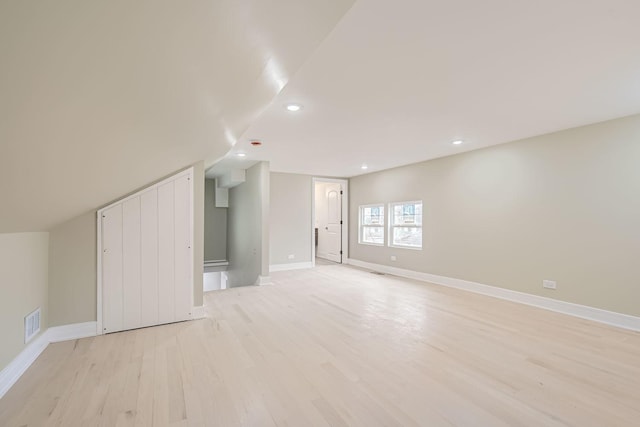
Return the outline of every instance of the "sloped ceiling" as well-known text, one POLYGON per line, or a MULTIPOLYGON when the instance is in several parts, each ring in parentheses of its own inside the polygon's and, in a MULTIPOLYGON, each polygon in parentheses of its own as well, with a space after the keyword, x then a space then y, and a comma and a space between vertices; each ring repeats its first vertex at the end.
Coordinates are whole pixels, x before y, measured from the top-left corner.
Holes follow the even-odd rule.
POLYGON ((172 172, 204 159, 209 163, 224 155, 251 123, 276 96, 349 8, 353 1, 285 0, 266 2, 262 0, 170 1, 132 0, 87 1, 60 0, 55 1, 1 1, 0 7, 0 232, 39 231, 100 206, 172 172))
POLYGON ((261 159, 271 160, 271 170, 347 177, 620 117, 640 113, 640 1, 616 0, 541 0, 537 1, 487 0, 426 1, 418 0, 359 0, 354 5, 258 120, 254 121, 233 150, 247 152, 246 161, 261 159), (282 106, 288 102, 303 103, 304 109, 290 114, 282 106), (249 146, 250 139, 261 139, 264 145, 258 150, 249 146), (450 142, 463 139, 464 144, 453 146, 450 142), (363 163, 370 167, 365 171, 360 168, 363 163))

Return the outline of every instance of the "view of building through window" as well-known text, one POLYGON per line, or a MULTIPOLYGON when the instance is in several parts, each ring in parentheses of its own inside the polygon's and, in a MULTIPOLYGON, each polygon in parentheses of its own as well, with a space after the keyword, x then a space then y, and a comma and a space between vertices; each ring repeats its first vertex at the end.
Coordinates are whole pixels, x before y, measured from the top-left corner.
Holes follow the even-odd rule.
POLYGON ((384 228, 385 224, 384 209, 384 205, 380 204, 381 205, 369 205, 360 207, 359 236, 359 242, 362 243, 378 245, 384 245, 384 228))
POLYGON ((422 201, 415 201, 413 202, 408 202, 394 203, 390 204, 390 213, 391 217, 390 232, 390 240, 389 245, 396 247, 422 248, 422 201))

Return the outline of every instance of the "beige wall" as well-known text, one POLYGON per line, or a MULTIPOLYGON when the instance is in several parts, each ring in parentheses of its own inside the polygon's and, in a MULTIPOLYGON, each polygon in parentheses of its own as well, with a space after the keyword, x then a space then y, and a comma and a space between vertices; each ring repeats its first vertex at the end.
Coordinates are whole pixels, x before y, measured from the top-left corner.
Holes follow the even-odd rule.
POLYGON ((194 261, 193 280, 194 306, 203 306, 203 278, 204 270, 203 266, 204 254, 204 202, 205 181, 204 160, 193 165, 194 169, 194 228, 194 261))
POLYGON ((350 256, 355 259, 472 281, 636 316, 640 315, 640 289, 638 263, 640 246, 640 115, 492 147, 467 153, 361 176, 351 179, 350 214, 350 256), (423 250, 419 251, 357 244, 358 206, 364 204, 412 200, 424 202, 423 250), (542 279, 556 280, 559 288, 555 291, 542 288, 542 279), (398 258, 396 262, 389 261, 392 254, 398 258))
POLYGON ((260 162, 247 170, 245 182, 229 190, 228 226, 227 241, 228 246, 227 250, 229 265, 227 272, 229 287, 247 286, 255 284, 259 276, 268 276, 269 227, 268 222, 269 198, 269 164, 265 162, 260 162))
POLYGON ((259 171, 261 188, 260 209, 261 214, 259 219, 260 223, 261 244, 260 245, 260 275, 263 278, 268 279, 270 271, 269 264, 270 240, 270 166, 269 162, 261 162, 259 165, 259 171))
POLYGON ((50 231, 49 246, 49 314, 50 326, 55 326, 92 321, 96 321, 96 212, 92 211, 59 225, 50 231))
POLYGON ((215 180, 211 179, 205 179, 205 198, 204 245, 204 260, 223 260, 227 258, 227 208, 215 207, 215 180))
POLYGON ((307 175, 280 173, 270 173, 270 265, 304 262, 310 262, 312 255, 311 250, 312 234, 312 177, 307 175), (289 259, 288 255, 294 255, 295 259, 289 259))
POLYGON ((47 329, 48 325, 47 297, 48 263, 48 233, 44 232, 36 233, 22 233, 0 234, 0 336, 2 340, 0 347, 0 371, 4 368, 25 348, 24 339, 24 317, 39 307, 41 308, 41 333, 47 329))

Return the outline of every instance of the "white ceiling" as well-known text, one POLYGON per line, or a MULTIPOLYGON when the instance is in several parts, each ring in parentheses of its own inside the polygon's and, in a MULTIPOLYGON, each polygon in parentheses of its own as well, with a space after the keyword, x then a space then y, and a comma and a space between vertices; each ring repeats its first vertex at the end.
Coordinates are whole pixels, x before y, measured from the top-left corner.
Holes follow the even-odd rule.
POLYGON ((203 158, 207 165, 226 155, 233 160, 236 151, 247 151, 246 165, 259 160, 270 160, 272 170, 330 176, 352 176, 363 173, 359 165, 367 163, 373 171, 640 112, 640 2, 619 0, 514 2, 507 0, 412 1, 362 0, 320 0, 235 0, 160 2, 150 0, 87 2, 64 0, 54 2, 0 1, 0 232, 45 230, 58 223, 94 209, 203 158), (305 105, 297 115, 286 111, 282 105, 291 101, 305 105), (250 138, 265 142, 259 150, 249 147, 250 138), (466 141, 459 147, 449 145, 457 137, 466 141))
POLYGON ((354 0, 281 0, 266 2, 262 0, 171 1, 135 0, 81 1, 65 0, 53 1, 0 1, 0 232, 39 231, 96 208, 164 176, 203 159, 210 163, 224 155, 315 49, 352 4, 354 0))
POLYGON ((233 151, 246 151, 250 160, 270 160, 273 171, 348 177, 364 173, 360 164, 368 163, 370 172, 623 116, 640 113, 640 2, 619 0, 544 0, 532 2, 459 0, 455 1, 389 0, 358 0, 341 21, 268 108, 245 132, 233 151), (298 113, 287 112, 282 106, 288 102, 302 103, 305 107, 298 113), (252 151, 248 144, 251 139, 261 139, 265 146, 252 151), (449 144, 457 138, 466 142, 458 147, 449 144))

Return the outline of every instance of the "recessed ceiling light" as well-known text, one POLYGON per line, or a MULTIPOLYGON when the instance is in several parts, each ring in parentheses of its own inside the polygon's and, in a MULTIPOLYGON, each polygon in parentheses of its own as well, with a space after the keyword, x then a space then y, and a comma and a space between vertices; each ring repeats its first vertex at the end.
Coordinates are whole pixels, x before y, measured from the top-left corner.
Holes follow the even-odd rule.
POLYGON ((456 140, 451 143, 454 145, 459 145, 463 143, 463 141, 461 140, 456 140))
POLYGON ((369 167, 365 164, 364 163, 361 167, 362 170, 367 170, 368 168, 369 167))
POLYGON ((237 153, 236 156, 239 157, 246 157, 246 153, 239 152, 241 153, 237 153))
POLYGON ((302 105, 293 103, 288 103, 290 104, 286 104, 285 107, 288 111, 292 112, 296 112, 301 110, 302 109, 302 105))

